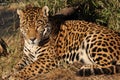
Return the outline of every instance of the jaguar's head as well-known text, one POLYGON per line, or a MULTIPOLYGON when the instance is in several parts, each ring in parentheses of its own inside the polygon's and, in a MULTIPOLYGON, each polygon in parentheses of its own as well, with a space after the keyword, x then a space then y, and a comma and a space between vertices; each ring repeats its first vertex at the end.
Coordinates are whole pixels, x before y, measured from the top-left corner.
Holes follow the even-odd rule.
POLYGON ((20 21, 20 30, 22 33, 24 38, 25 44, 28 43, 26 44, 35 45, 39 45, 39 43, 40 41, 45 39, 49 37, 51 30, 51 28, 48 23, 48 19, 49 13, 48 15, 49 9, 47 6, 42 7, 44 8, 36 7, 28 7, 25 9, 24 10, 20 9, 17 10, 17 14, 19 15, 20 21))

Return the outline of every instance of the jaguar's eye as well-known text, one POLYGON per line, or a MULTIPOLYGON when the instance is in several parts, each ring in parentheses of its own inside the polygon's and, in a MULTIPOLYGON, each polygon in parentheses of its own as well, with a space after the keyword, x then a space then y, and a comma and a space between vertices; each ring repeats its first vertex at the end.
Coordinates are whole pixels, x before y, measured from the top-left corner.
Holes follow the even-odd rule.
POLYGON ((47 28, 43 29, 43 35, 45 35, 47 31, 47 28))
POLYGON ((40 27, 38 25, 36 28, 37 31, 40 31, 40 27))

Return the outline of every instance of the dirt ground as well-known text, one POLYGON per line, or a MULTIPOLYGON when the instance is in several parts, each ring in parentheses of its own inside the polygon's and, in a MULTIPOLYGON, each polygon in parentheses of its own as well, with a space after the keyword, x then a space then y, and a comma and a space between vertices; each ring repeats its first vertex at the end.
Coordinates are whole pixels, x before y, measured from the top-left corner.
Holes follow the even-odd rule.
MULTIPOLYGON (((7 7, 0 6, 0 37, 1 37, 5 40, 9 47, 8 50, 10 54, 6 57, 1 57, 0 60, 0 80, 2 80, 2 76, 4 76, 9 73, 10 73, 14 65, 18 62, 22 55, 22 48, 20 40, 19 27, 19 22, 18 17, 16 13, 16 9, 10 9, 7 7)), ((78 67, 82 65, 78 64, 71 64, 67 66, 65 65, 62 67, 57 68, 53 70, 46 74, 40 75, 36 77, 30 80, 120 80, 120 74, 108 75, 88 76, 90 77, 81 77, 76 75, 76 72, 79 71, 78 67)))

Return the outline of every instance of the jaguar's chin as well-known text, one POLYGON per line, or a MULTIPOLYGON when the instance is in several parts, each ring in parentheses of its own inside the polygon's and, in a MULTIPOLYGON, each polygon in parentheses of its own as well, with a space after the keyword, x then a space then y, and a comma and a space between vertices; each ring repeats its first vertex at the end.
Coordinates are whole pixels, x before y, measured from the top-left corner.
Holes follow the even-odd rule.
POLYGON ((39 42, 27 40, 25 40, 25 45, 28 46, 38 46, 39 44, 39 42))
POLYGON ((30 45, 37 46, 40 44, 38 43, 33 42, 29 43, 30 45))

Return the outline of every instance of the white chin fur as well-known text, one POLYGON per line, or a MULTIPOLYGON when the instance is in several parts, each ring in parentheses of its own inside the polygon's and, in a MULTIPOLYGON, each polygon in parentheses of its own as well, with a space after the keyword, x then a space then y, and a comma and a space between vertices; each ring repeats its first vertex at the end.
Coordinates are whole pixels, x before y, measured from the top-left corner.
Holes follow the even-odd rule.
POLYGON ((36 39, 33 43, 31 40, 26 41, 25 39, 25 45, 29 45, 34 46, 35 45, 36 47, 39 43, 36 39))

